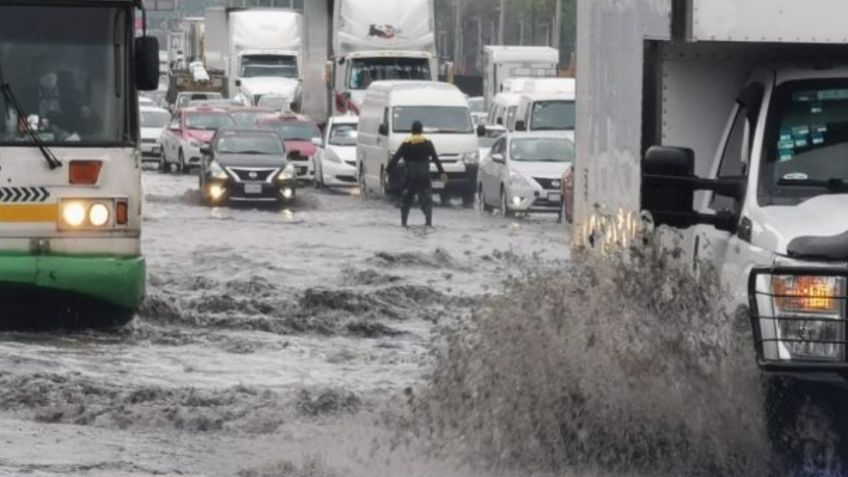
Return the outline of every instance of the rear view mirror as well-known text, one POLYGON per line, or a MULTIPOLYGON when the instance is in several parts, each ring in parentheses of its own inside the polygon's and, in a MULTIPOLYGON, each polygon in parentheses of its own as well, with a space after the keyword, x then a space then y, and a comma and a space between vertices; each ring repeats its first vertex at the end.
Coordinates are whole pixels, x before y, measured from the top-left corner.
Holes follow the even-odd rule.
POLYGON ((490 156, 493 162, 502 164, 505 163, 505 159, 502 153, 494 153, 490 156))
POLYGON ((150 91, 157 90, 159 86, 159 45, 157 37, 143 36, 135 39, 135 72, 137 89, 144 91, 150 91))
POLYGON ((485 125, 481 124, 477 126, 476 132, 478 137, 485 137, 487 133, 487 129, 485 125))
POLYGON ((322 139, 317 137, 313 137, 311 140, 311 143, 316 146, 320 148, 323 148, 323 141, 322 139))
POLYGON ((386 124, 381 124, 378 129, 378 131, 379 135, 384 136, 388 136, 389 132, 388 127, 386 124))
POLYGON ((526 124, 524 120, 517 120, 515 123, 515 130, 518 131, 526 131, 527 129, 526 124))

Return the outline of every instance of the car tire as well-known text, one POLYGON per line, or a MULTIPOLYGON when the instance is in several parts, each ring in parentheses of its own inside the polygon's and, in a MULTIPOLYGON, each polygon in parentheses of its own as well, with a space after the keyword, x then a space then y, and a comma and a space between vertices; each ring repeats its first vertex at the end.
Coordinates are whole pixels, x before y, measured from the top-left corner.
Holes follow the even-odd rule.
POLYGON ((482 183, 478 187, 478 195, 477 199, 478 203, 478 209, 482 212, 487 213, 491 213, 492 207, 487 204, 483 190, 482 183))
POLYGON ((182 149, 181 148, 178 155, 178 159, 177 170, 178 174, 186 174, 187 172, 187 167, 185 163, 185 159, 184 154, 182 149))
POLYGON ((167 162, 165 154, 163 150, 160 154, 158 165, 159 172, 164 173, 170 172, 169 171, 170 167, 168 162, 167 162))
POLYGON ((502 187, 501 189, 500 196, 500 204, 501 212, 504 217, 511 218, 515 216, 515 212, 511 211, 508 204, 505 191, 502 187))
POLYGON ((365 177, 365 173, 364 168, 360 167, 358 175, 358 181, 360 193, 361 198, 366 199, 370 197, 365 177))

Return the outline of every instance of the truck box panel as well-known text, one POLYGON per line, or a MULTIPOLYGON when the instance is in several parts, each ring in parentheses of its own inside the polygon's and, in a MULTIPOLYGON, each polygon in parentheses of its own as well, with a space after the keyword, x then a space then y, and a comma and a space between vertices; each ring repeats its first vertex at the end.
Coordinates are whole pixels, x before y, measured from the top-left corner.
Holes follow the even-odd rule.
POLYGON ((434 11, 433 0, 412 0, 396 1, 374 0, 337 0, 335 4, 333 52, 335 56, 342 56, 357 51, 380 50, 413 50, 429 52, 435 56, 434 11))
POLYGON ((691 20, 693 40, 700 41, 782 42, 803 43, 848 43, 848 30, 845 19, 848 14, 848 3, 844 0, 692 0, 691 20))

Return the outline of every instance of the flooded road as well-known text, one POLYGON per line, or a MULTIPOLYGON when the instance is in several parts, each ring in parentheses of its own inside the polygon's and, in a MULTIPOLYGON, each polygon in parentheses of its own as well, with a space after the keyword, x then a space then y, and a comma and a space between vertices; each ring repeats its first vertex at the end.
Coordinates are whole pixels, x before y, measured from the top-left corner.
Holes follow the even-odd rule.
MULTIPOLYGON (((436 326, 465 319, 481 301, 530 260, 565 262, 569 257, 567 228, 548 216, 510 220, 456 207, 436 208, 436 229, 399 228, 399 211, 390 204, 340 193, 302 190, 292 210, 211 209, 200 206, 195 176, 171 176, 149 171, 144 176, 145 192, 143 246, 148 263, 148 297, 136 320, 122 328, 105 332, 0 333, 0 474, 113 476, 146 475, 360 475, 365 468, 368 475, 450 475, 453 467, 444 462, 416 467, 404 452, 374 451, 373 446, 392 430, 378 422, 404 403, 407 388, 416 386, 432 359, 430 343, 436 326)), ((410 224, 424 223, 419 211, 413 211, 410 224)))

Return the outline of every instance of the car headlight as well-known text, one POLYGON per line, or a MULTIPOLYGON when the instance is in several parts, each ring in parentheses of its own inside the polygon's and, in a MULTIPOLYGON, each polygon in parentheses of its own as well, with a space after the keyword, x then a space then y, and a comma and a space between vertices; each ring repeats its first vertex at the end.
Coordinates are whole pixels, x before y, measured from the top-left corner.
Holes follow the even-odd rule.
POLYGON ((209 166, 209 173, 211 178, 219 180, 225 180, 229 178, 228 174, 226 172, 218 163, 213 161, 209 166))
POLYGON ((283 170, 278 176, 278 180, 284 181, 287 180, 293 180, 296 176, 296 170, 293 164, 287 164, 283 170))
POLYGON ((324 160, 328 162, 339 164, 343 164, 343 161, 335 154, 326 151, 322 158, 322 160, 324 160))
POLYGON ((463 154, 463 159, 464 163, 469 164, 476 164, 479 162, 479 158, 480 158, 479 152, 473 152, 469 153, 463 154))
POLYGON ((845 310, 846 278, 834 276, 794 275, 773 275, 770 279, 772 315, 777 324, 776 329, 780 359, 803 360, 844 360, 845 320, 845 310))
POLYGON ((531 188, 532 184, 528 180, 518 173, 512 172, 510 175, 510 187, 514 189, 524 189, 531 188))
POLYGON ((189 142, 189 146, 193 148, 200 148, 201 144, 193 140, 190 140, 189 142))

